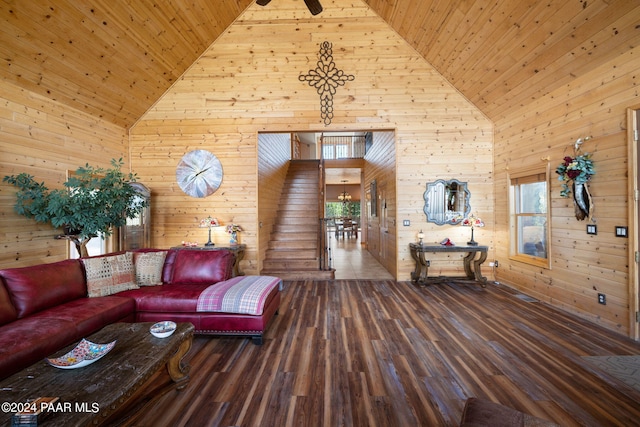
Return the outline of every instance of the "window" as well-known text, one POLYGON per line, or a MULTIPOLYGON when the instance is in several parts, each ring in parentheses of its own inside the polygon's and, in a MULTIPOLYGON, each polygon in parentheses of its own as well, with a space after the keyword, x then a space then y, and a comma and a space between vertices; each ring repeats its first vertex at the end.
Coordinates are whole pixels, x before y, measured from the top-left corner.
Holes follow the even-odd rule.
POLYGON ((331 218, 340 217, 346 217, 359 218, 361 212, 360 201, 353 202, 326 202, 325 207, 325 217, 331 218))
POLYGON ((550 268, 549 245, 549 186, 548 182, 549 166, 542 170, 521 170, 509 174, 510 226, 510 258, 533 265, 550 268))
MULTIPOLYGON (((91 238, 87 244, 87 249, 89 256, 93 256, 105 254, 107 253, 107 240, 104 238, 99 236, 91 238)), ((81 258, 73 242, 69 242, 69 258, 74 259, 81 258)))

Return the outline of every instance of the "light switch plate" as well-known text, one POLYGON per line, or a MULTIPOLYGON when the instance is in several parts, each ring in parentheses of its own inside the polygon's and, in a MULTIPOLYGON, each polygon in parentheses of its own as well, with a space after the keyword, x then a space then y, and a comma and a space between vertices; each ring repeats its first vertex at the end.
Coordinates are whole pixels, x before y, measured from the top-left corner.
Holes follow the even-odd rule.
POLYGON ((616 237, 624 237, 624 238, 628 237, 628 228, 625 226, 616 226, 615 229, 615 233, 616 237))
POLYGON ((403 226, 410 226, 410 220, 403 220, 403 226))
POLYGON ((586 233, 592 235, 597 235, 597 226, 594 224, 587 224, 586 229, 586 233))

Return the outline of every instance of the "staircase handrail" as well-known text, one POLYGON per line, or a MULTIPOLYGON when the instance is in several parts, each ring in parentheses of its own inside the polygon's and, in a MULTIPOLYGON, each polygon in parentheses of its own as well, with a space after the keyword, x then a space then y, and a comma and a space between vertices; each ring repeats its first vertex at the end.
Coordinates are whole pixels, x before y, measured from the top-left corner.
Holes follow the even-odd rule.
POLYGON ((327 271, 332 269, 332 264, 331 249, 327 239, 329 228, 329 223, 335 219, 332 218, 319 218, 319 224, 320 234, 319 245, 320 251, 318 259, 319 259, 319 270, 327 271))

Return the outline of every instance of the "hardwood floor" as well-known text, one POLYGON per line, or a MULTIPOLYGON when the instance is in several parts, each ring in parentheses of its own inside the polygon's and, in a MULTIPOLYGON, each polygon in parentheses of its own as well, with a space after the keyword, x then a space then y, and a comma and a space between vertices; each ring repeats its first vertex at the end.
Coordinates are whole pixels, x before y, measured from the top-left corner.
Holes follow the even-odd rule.
POLYGON ((156 426, 457 426, 466 397, 483 397, 565 426, 631 426, 640 424, 640 392, 586 363, 581 356, 640 354, 639 344, 542 304, 517 298, 513 290, 492 284, 483 289, 473 282, 449 280, 421 288, 406 282, 358 280, 286 281, 280 310, 269 328, 264 345, 255 347, 248 339, 197 337, 187 359, 191 365, 191 381, 184 391, 167 393, 134 424, 156 426))

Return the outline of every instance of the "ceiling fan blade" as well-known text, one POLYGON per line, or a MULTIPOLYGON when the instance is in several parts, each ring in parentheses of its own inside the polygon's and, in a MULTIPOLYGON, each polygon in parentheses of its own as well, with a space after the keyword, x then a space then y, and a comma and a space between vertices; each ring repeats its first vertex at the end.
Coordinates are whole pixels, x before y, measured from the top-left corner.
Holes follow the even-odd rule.
POLYGON ((265 6, 269 3, 270 3, 271 0, 257 0, 256 3, 261 6, 265 6))
POLYGON ((323 9, 319 1, 320 0, 304 0, 304 1, 312 15, 316 15, 322 12, 324 10, 323 9))

